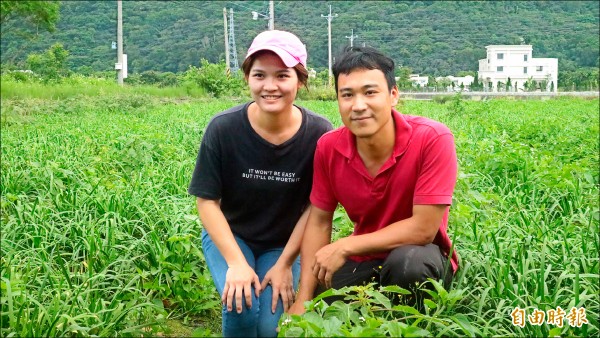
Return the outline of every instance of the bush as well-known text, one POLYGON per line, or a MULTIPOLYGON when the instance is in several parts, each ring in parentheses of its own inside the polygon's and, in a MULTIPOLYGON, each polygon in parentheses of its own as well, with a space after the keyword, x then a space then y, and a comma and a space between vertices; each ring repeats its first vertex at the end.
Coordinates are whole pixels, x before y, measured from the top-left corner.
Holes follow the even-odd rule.
POLYGON ((453 95, 437 95, 433 96, 433 101, 440 104, 444 104, 449 101, 453 99, 453 95))
POLYGON ((388 286, 375 288, 374 285, 345 287, 338 290, 330 289, 305 304, 307 311, 304 315, 283 315, 280 321, 280 336, 307 337, 331 337, 335 336, 358 337, 379 337, 432 336, 438 334, 460 336, 472 336, 481 335, 480 330, 470 323, 470 319, 464 315, 455 313, 456 304, 463 298, 462 291, 453 290, 449 291, 445 290, 441 284, 429 278, 428 282, 433 285, 433 290, 425 290, 431 298, 424 301, 424 311, 420 311, 413 307, 406 305, 394 305, 389 298, 397 297, 401 299, 412 292, 410 292, 397 286, 388 286), (328 296, 345 296, 345 301, 336 300, 330 304, 324 302, 328 296))
POLYGON ((33 53, 28 55, 26 63, 29 69, 35 73, 39 74, 44 82, 55 81, 60 81, 62 77, 69 76, 69 71, 67 67, 67 60, 70 53, 59 43, 53 45, 45 52, 41 54, 33 53))
POLYGON ((30 70, 13 70, 11 71, 7 71, 2 74, 2 81, 6 81, 25 82, 23 83, 39 81, 40 77, 38 76, 30 70))
POLYGON ((226 73, 226 68, 224 62, 221 62, 217 64, 212 64, 202 58, 200 68, 192 66, 183 74, 182 78, 187 88, 191 83, 203 89, 208 93, 216 97, 220 97, 226 95, 240 95, 245 88, 244 82, 239 74, 230 74, 226 73))
POLYGON ((330 101, 334 101, 337 99, 335 91, 333 88, 329 88, 327 84, 316 86, 309 86, 310 89, 308 90, 304 87, 300 89, 298 93, 297 98, 303 100, 311 100, 330 101))
POLYGON ((156 85, 159 87, 165 87, 176 86, 180 83, 177 75, 171 72, 162 72, 150 70, 140 73, 132 74, 128 76, 125 80, 126 83, 134 85, 156 85))

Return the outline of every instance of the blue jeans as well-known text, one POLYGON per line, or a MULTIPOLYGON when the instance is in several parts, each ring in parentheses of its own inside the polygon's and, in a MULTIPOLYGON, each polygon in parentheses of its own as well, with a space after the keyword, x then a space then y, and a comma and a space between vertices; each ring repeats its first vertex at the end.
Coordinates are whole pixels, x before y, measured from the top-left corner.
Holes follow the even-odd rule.
MULTIPOLYGON (((248 309, 243 298, 242 311, 239 315, 236 311, 235 299, 233 305, 233 311, 228 311, 225 305, 222 309, 222 336, 227 337, 273 337, 277 336, 276 330, 279 319, 283 312, 283 306, 281 298, 279 298, 275 313, 271 313, 272 301, 272 289, 269 284, 261 293, 259 297, 256 297, 253 286, 252 297, 252 307, 248 309)), ((227 263, 207 232, 202 230, 202 249, 210 272, 218 292, 222 297, 228 267, 227 263)), ((284 249, 278 248, 254 252, 240 237, 234 236, 248 263, 255 271, 261 282, 266 274, 276 262, 284 249)), ((300 263, 298 257, 292 266, 294 290, 297 290, 300 273, 300 263)))

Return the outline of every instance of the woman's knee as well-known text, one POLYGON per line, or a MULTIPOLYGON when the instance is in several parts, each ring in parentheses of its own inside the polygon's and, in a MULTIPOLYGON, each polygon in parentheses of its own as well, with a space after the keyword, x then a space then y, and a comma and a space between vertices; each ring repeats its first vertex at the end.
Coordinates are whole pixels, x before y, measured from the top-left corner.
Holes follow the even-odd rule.
POLYGON ((222 314, 223 334, 227 336, 252 336, 251 332, 256 332, 259 317, 260 305, 257 298, 253 297, 252 305, 249 309, 246 305, 245 298, 243 301, 241 314, 236 311, 235 300, 232 306, 233 311, 228 311, 226 304, 222 309, 222 314))

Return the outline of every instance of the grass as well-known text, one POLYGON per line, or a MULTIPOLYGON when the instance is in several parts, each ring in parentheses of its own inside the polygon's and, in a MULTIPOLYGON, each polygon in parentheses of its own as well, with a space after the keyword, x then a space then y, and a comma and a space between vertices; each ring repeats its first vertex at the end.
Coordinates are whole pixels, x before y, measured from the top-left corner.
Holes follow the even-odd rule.
POLYGON ((70 78, 66 78, 61 81, 60 85, 50 85, 37 81, 20 82, 12 80, 2 81, 2 87, 0 91, 3 99, 64 99, 78 97, 86 97, 130 95, 142 95, 160 98, 184 98, 186 99, 207 97, 206 92, 202 88, 189 86, 181 86, 159 87, 151 85, 133 85, 125 84, 122 86, 118 85, 114 79, 110 79, 89 77, 84 77, 75 75, 70 78))
MULTIPOLYGON (((192 198, 186 192, 203 129, 211 116, 241 101, 231 100, 161 98, 159 93, 117 92, 110 88, 77 95, 63 94, 42 94, 48 87, 30 88, 32 95, 23 94, 24 88, 8 89, 2 84, 1 153, 1 304, 0 329, 3 336, 96 335, 197 335, 220 334, 220 305, 200 248, 200 225, 192 198)), ((598 119, 598 99, 559 98, 546 101, 493 100, 477 102, 457 100, 443 104, 408 100, 401 108, 404 113, 427 116, 446 123, 455 135, 459 161, 459 178, 450 217, 449 233, 460 255, 462 267, 454 280, 452 297, 426 316, 410 324, 433 335, 534 336, 594 336, 598 335, 599 291, 598 119), (578 327, 526 324, 523 328, 512 325, 510 313, 517 306, 527 311, 577 307, 585 307, 589 324, 578 327)), ((341 125, 335 101, 302 101, 298 103, 326 116, 337 126, 341 125)), ((342 210, 335 215, 336 234, 346 234, 352 226, 342 210)), ((293 320, 290 326, 301 327, 303 318, 293 320)))

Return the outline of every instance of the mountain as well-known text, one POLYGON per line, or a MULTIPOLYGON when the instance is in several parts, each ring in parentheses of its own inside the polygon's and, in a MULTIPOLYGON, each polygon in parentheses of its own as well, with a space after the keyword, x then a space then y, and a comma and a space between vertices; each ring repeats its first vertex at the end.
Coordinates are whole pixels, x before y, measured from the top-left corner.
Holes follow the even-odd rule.
MULTIPOLYGON (((461 71, 477 71, 477 60, 485 57, 485 46, 496 44, 533 44, 533 57, 548 57, 559 58, 559 70, 571 70, 581 67, 599 67, 599 1, 275 1, 275 28, 288 30, 297 34, 307 45, 309 66, 321 70, 328 68, 328 48, 327 19, 322 16, 329 14, 329 4, 336 15, 332 20, 332 48, 334 54, 350 42, 351 32, 358 36, 352 41, 356 45, 369 45, 380 49, 392 56, 398 65, 410 67, 413 72, 436 76, 455 74, 461 71)), ((124 52, 128 54, 129 72, 134 73, 149 70, 179 72, 187 69, 189 65, 198 66, 202 57, 214 63, 224 59, 223 7, 234 9, 235 42, 240 65, 253 37, 267 26, 268 1, 123 1, 124 52), (261 12, 258 20, 253 20, 251 11, 261 12)), ((82 72, 112 70, 116 61, 116 50, 111 48, 112 41, 116 41, 117 1, 62 1, 60 7, 60 17, 55 33, 40 32, 33 38, 23 36, 19 22, 2 25, 1 64, 22 64, 29 53, 46 50, 52 43, 61 42, 70 53, 69 65, 72 70, 82 72)))

